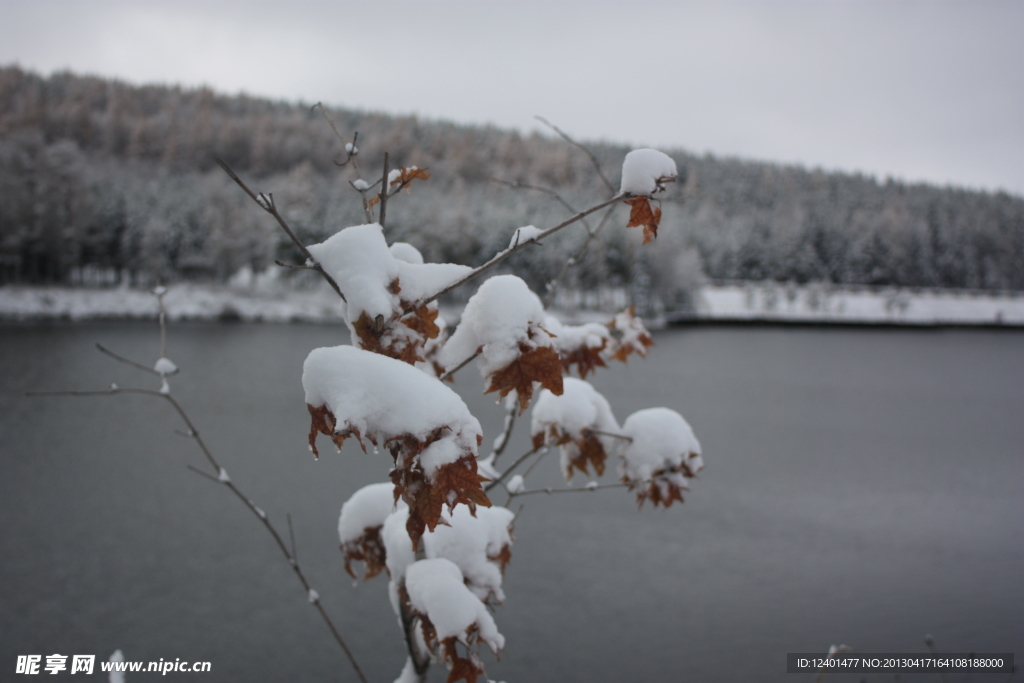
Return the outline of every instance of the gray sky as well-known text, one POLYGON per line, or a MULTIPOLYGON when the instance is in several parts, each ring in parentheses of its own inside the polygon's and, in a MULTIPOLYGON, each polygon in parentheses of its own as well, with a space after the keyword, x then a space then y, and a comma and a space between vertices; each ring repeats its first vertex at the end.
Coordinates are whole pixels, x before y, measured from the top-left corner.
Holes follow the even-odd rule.
POLYGON ((886 176, 1024 193, 1024 1, 752 0, 741 2, 547 2, 482 0, 455 2, 245 2, 0 0, 0 62, 48 73, 63 68, 131 81, 209 85, 224 92, 260 95, 531 130, 539 113, 578 137, 778 161, 886 176))

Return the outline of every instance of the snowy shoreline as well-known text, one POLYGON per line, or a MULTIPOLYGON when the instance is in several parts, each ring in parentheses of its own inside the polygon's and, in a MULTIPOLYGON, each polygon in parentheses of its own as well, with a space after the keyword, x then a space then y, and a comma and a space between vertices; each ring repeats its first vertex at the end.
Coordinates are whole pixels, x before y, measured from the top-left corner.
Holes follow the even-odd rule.
MULTIPOLYGON (((755 282, 703 286, 696 296, 696 311, 684 314, 665 313, 665 323, 739 323, 928 326, 991 326, 1024 327, 1024 293, 993 293, 953 290, 912 290, 893 288, 843 287, 821 284, 799 285, 755 282)), ((341 323, 337 295, 326 287, 308 290, 296 290, 279 287, 246 287, 182 284, 169 287, 164 301, 171 320, 271 322, 341 323)), ((124 288, 85 288, 0 286, 0 321, 64 321, 154 319, 157 309, 155 298, 150 291, 124 288)), ((582 311, 568 318, 604 317, 610 313, 582 311)), ((459 308, 443 311, 450 323, 459 318, 459 308)))
POLYGON ((842 286, 819 283, 798 286, 766 282, 748 282, 706 286, 700 290, 695 314, 668 317, 669 322, 706 322, 771 323, 920 326, 1024 326, 1024 292, 991 292, 960 290, 917 290, 897 288, 842 286))

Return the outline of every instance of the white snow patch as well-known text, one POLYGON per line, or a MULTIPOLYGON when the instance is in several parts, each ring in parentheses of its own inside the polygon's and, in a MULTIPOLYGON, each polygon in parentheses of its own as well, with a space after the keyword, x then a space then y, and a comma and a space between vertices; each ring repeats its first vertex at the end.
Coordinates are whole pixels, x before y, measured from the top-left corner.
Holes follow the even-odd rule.
MULTIPOLYGON (((112 670, 109 675, 109 683, 125 683, 125 677, 124 672, 112 670)), ((113 652, 108 661, 112 663, 120 663, 125 661, 122 651, 119 649, 113 652)))
POLYGON ((506 485, 508 492, 513 494, 517 494, 521 492, 525 489, 524 479, 522 475, 516 474, 511 477, 506 485))
POLYGON ((381 527, 389 515, 396 509, 394 497, 394 485, 389 482, 366 485, 355 492, 342 506, 338 524, 339 541, 342 545, 360 538, 368 528, 381 527))
POLYGON ((510 249, 530 241, 534 241, 544 231, 532 225, 528 225, 516 229, 514 232, 509 244, 510 249))
POLYGON ((426 476, 430 479, 438 468, 456 460, 464 454, 476 456, 481 427, 462 399, 442 382, 401 361, 349 346, 313 349, 304 363, 302 380, 307 404, 314 407, 327 406, 337 421, 336 430, 356 429, 361 436, 380 444, 394 437, 409 435, 422 441, 438 429, 444 428, 441 438, 431 444, 419 457, 426 476))
POLYGON ((622 427, 622 433, 632 439, 623 450, 620 473, 631 481, 644 481, 653 479, 656 473, 661 477, 683 488, 688 488, 688 478, 698 473, 703 467, 700 444, 686 420, 676 411, 662 407, 637 411, 628 417, 622 427))
POLYGON ((427 616, 435 628, 438 641, 454 636, 461 642, 468 645, 467 631, 475 625, 478 629, 479 639, 487 644, 495 653, 504 646, 504 638, 498 631, 495 623, 483 602, 464 585, 462 573, 456 564, 446 559, 438 558, 417 561, 407 568, 405 581, 411 604, 415 610, 427 616))
POLYGON ((534 347, 553 345, 550 335, 541 328, 545 317, 542 303, 523 280, 513 275, 497 275, 484 282, 466 305, 459 325, 440 354, 440 360, 446 368, 454 367, 481 349, 478 365, 483 376, 492 374, 512 363, 520 355, 519 344, 525 344, 534 347))
MULTIPOLYGON (((322 267, 334 278, 348 301, 343 306, 347 322, 354 324, 365 311, 371 320, 381 315, 386 321, 401 308, 401 301, 413 302, 420 300, 459 280, 471 271, 469 267, 455 264, 411 263, 398 258, 387 245, 381 225, 375 223, 345 228, 324 242, 308 246, 309 251, 322 267), (391 290, 391 286, 397 279, 400 290, 397 294, 391 290)), ((408 253, 408 249, 400 248, 400 252, 408 253)))
POLYGON ((154 366, 154 370, 161 375, 170 375, 175 373, 179 370, 174 362, 165 357, 161 357, 156 362, 154 366))
MULTIPOLYGON (((619 432, 619 426, 606 399, 586 381, 569 377, 563 377, 563 394, 558 397, 546 389, 542 391, 532 410, 531 436, 543 435, 546 443, 553 446, 558 439, 550 434, 552 426, 561 434, 565 434, 578 439, 586 430, 597 430, 614 434, 619 432)), ((562 472, 567 481, 571 480, 570 463, 580 455, 579 445, 571 441, 559 446, 562 472)), ((616 451, 618 439, 600 434, 595 435, 608 455, 616 451)))
POLYGON ((622 167, 622 177, 620 191, 634 195, 650 196, 661 188, 659 181, 663 179, 675 178, 679 175, 675 162, 672 158, 660 151, 648 148, 644 148, 630 151, 624 159, 622 167))

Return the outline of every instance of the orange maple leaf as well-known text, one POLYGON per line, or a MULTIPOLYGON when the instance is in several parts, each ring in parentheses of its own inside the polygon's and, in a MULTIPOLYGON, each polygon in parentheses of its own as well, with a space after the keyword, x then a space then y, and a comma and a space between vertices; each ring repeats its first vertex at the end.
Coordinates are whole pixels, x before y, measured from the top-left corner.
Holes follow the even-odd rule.
POLYGON ((411 183, 414 179, 427 180, 432 176, 425 169, 411 168, 402 168, 399 177, 389 183, 391 188, 398 186, 406 186, 411 183))
POLYGON ((640 196, 625 202, 632 206, 629 220, 627 227, 634 227, 643 226, 644 230, 644 239, 643 243, 646 244, 657 237, 657 230, 659 226, 662 214, 661 207, 652 208, 647 197, 640 196))
POLYGON ((440 333, 440 329, 436 322, 439 314, 439 310, 426 304, 415 309, 401 319, 402 323, 420 334, 427 339, 436 339, 440 333))
POLYGON ((365 453, 365 447, 362 442, 359 430, 352 428, 342 431, 338 431, 336 418, 326 405, 315 407, 307 403, 307 408, 311 416, 311 425, 308 438, 310 448, 316 458, 320 457, 316 444, 316 438, 318 433, 326 435, 331 439, 337 448, 341 449, 347 437, 355 435, 365 453))
POLYGON ((470 452, 454 462, 441 465, 428 481, 417 457, 429 445, 440 438, 446 427, 441 427, 421 441, 410 435, 389 440, 388 445, 396 464, 390 475, 391 480, 395 485, 395 500, 402 498, 409 506, 409 516, 406 527, 414 548, 418 548, 419 540, 427 528, 433 532, 437 524, 444 523, 441 518, 442 509, 446 505, 451 509, 459 503, 466 504, 473 513, 477 504, 488 508, 492 505, 481 484, 488 479, 478 474, 476 459, 470 452))
POLYGON ((456 636, 450 636, 440 642, 441 658, 447 662, 449 667, 449 673, 446 683, 455 683, 460 680, 469 683, 476 683, 479 676, 484 675, 484 669, 470 657, 463 657, 459 655, 456 646, 457 640, 456 636))
POLYGON ((598 347, 589 347, 584 344, 576 348, 569 351, 561 350, 560 355, 561 361, 564 369, 567 373, 573 365, 576 365, 580 378, 585 379, 588 374, 595 371, 597 367, 607 367, 601 354, 607 344, 604 342, 598 347))
POLYGON ((491 382, 485 393, 499 391, 499 397, 504 398, 511 390, 516 390, 520 407, 519 414, 524 413, 532 398, 534 381, 540 382, 542 386, 556 395, 563 394, 562 375, 562 364, 557 352, 551 347, 531 347, 525 343, 520 343, 519 347, 520 355, 508 365, 490 376, 491 382))
POLYGON ((380 535, 382 524, 374 527, 366 527, 363 533, 359 538, 343 543, 340 547, 344 557, 345 571, 354 578, 359 578, 350 564, 354 561, 362 561, 366 564, 364 580, 368 580, 379 574, 382 570, 386 569, 386 549, 380 535))
POLYGON ((642 357, 646 355, 647 350, 656 344, 635 314, 635 306, 630 306, 621 314, 612 320, 607 326, 614 339, 620 340, 613 346, 614 350, 609 357, 614 360, 626 363, 629 356, 635 352, 642 357), (623 336, 630 330, 637 333, 631 343, 622 343, 623 336), (622 316, 624 324, 627 329, 620 329, 616 321, 622 316))
POLYGON ((571 480, 574 468, 583 474, 588 474, 588 464, 592 465, 597 476, 601 476, 604 471, 607 454, 599 438, 588 429, 576 434, 572 434, 553 424, 549 428, 547 435, 542 431, 535 433, 532 438, 534 448, 540 448, 545 442, 549 445, 556 446, 563 446, 570 443, 576 445, 577 454, 569 460, 567 471, 567 480, 571 480))

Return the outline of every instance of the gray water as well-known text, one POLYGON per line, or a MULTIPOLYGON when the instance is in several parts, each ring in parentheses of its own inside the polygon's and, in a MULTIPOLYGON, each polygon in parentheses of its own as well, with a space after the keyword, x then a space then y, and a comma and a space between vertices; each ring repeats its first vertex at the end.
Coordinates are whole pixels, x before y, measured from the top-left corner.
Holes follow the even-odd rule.
MULTIPOLYGON (((490 677, 509 681, 811 681, 813 676, 785 675, 785 652, 822 652, 842 642, 862 652, 923 652, 926 632, 944 652, 1024 652, 1024 336, 1020 332, 707 328, 661 332, 649 358, 599 372, 595 381, 621 420, 636 409, 664 404, 685 414, 703 443, 707 467, 682 507, 638 510, 630 494, 619 490, 524 498, 506 582, 507 601, 494 615, 508 642, 500 663, 485 653, 490 677)), ((1 669, 12 679, 17 654, 96 654, 102 660, 119 647, 128 660, 212 661, 211 674, 167 674, 166 681, 349 681, 356 680, 280 554, 249 511, 222 488, 185 469, 205 465, 192 442, 173 433, 180 426, 163 401, 138 397, 24 398, 24 391, 139 386, 157 388, 154 380, 97 353, 95 341, 150 364, 159 353, 157 330, 148 324, 99 323, 0 326, 1 669)), ((389 459, 350 447, 314 462, 305 445, 308 420, 300 383, 301 363, 310 349, 344 341, 335 327, 189 323, 172 327, 168 354, 184 369, 171 386, 235 481, 285 530, 292 514, 300 561, 372 681, 393 681, 405 657, 382 577, 354 587, 342 569, 335 528, 340 505, 358 487, 386 478, 389 459)), ((475 369, 465 369, 457 384, 492 440, 504 414, 481 390, 475 369)), ((559 484, 553 457, 530 476, 532 486, 559 484)), ((521 429, 506 459, 527 449, 521 429)))

